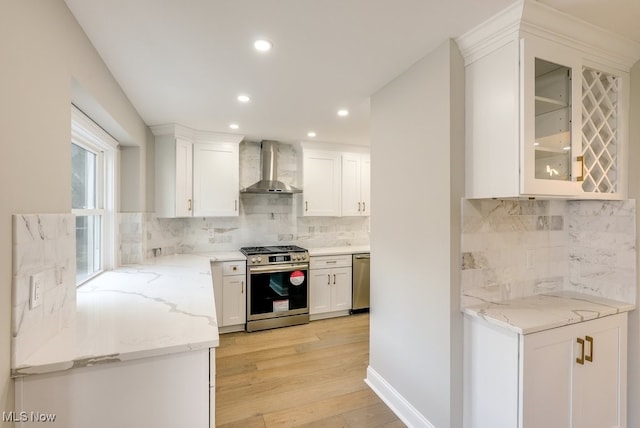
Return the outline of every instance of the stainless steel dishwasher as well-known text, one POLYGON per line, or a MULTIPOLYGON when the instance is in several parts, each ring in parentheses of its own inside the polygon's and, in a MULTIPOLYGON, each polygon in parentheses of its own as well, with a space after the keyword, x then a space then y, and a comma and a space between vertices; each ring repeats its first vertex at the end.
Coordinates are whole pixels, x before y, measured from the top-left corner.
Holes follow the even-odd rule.
POLYGON ((361 253, 359 254, 353 254, 352 265, 353 282, 352 291, 352 313, 359 312, 364 312, 368 311, 370 303, 370 253, 361 253))

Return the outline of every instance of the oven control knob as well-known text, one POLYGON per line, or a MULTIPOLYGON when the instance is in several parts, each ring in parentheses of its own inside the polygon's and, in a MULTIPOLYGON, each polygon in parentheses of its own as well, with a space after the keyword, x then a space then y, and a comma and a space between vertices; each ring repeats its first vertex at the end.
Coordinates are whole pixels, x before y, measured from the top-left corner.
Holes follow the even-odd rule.
POLYGON ((256 262, 256 258, 254 256, 252 259, 251 257, 251 262, 254 263, 256 262))
POLYGON ((257 259, 258 262, 262 262, 262 258, 259 256, 257 259))

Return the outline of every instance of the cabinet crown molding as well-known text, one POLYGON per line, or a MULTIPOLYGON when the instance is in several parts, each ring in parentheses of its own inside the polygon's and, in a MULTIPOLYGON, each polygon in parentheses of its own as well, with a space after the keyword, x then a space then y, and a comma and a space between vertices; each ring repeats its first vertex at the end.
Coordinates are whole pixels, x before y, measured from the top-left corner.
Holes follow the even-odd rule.
POLYGON ((163 125, 150 126, 150 128, 155 137, 169 135, 174 137, 187 139, 196 142, 215 142, 234 143, 239 144, 244 139, 244 135, 217 132, 203 131, 195 130, 179 124, 163 124, 163 125))
POLYGON ((459 37, 456 40, 467 65, 476 61, 492 51, 515 39, 531 35, 550 40, 579 51, 588 59, 594 62, 613 66, 627 73, 640 57, 640 43, 636 42, 533 0, 520 0, 459 37))

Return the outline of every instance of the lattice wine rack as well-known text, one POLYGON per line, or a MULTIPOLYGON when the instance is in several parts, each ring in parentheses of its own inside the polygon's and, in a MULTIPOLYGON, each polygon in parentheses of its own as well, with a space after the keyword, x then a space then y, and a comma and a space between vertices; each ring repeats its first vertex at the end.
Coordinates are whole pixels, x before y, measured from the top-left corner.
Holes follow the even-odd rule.
POLYGON ((582 74, 582 143, 584 168, 583 173, 584 180, 582 187, 585 192, 606 193, 615 193, 618 189, 617 129, 618 121, 618 102, 619 86, 617 77, 585 67, 582 74))

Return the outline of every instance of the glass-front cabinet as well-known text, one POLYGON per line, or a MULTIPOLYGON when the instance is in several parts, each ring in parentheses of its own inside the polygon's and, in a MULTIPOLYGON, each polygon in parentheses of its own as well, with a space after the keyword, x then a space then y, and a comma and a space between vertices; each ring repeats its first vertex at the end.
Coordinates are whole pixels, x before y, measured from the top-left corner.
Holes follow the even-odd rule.
POLYGON ((554 197, 589 199, 622 199, 627 198, 629 89, 629 74, 632 66, 640 57, 640 46, 606 31, 567 16, 537 2, 526 1, 516 3, 501 14, 465 34, 456 40, 465 61, 465 197, 471 198, 554 197))
POLYGON ((572 51, 549 43, 530 39, 522 42, 523 86, 523 131, 521 193, 525 195, 547 195, 570 196, 616 199, 622 197, 623 187, 620 182, 619 132, 621 115, 619 114, 620 78, 614 74, 590 67, 572 51))

